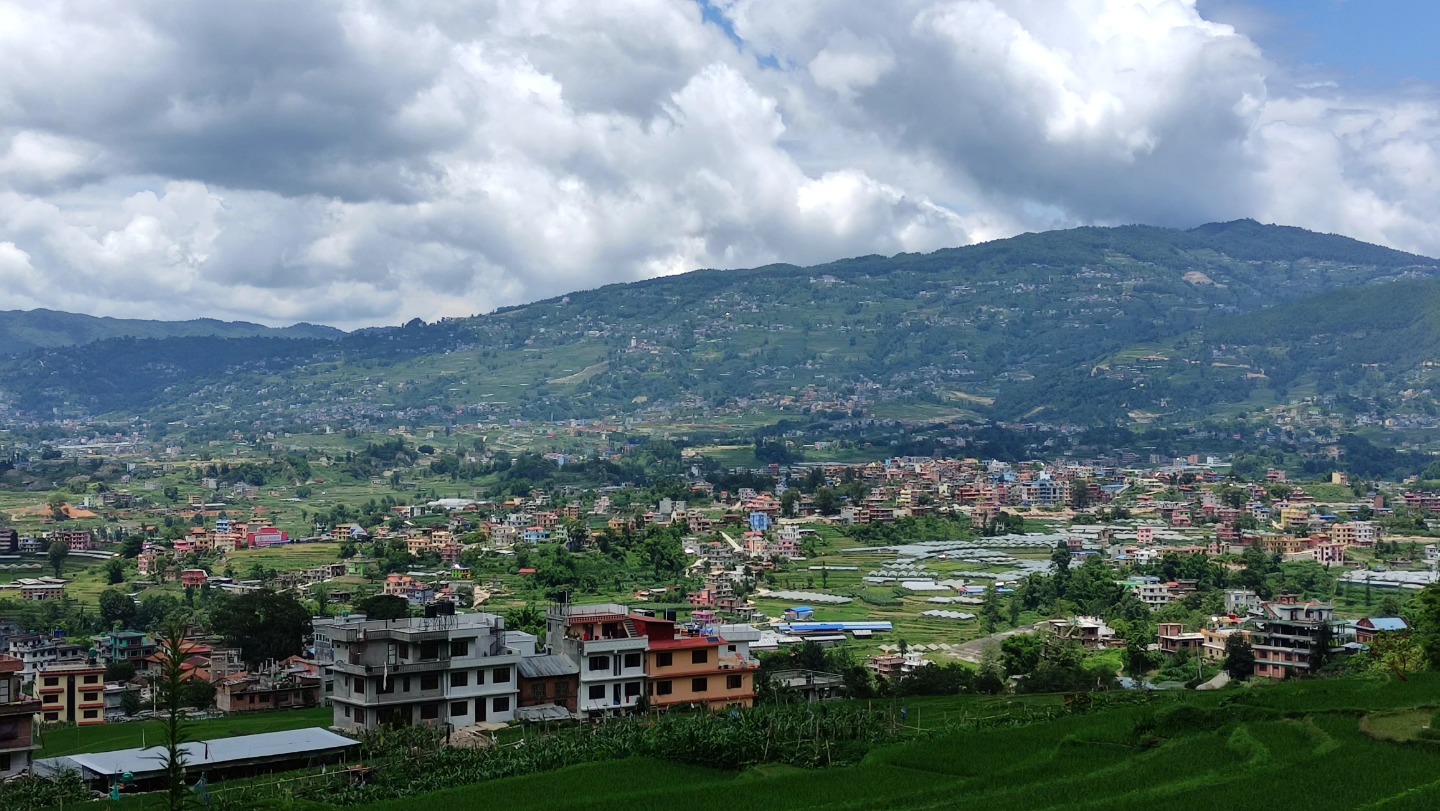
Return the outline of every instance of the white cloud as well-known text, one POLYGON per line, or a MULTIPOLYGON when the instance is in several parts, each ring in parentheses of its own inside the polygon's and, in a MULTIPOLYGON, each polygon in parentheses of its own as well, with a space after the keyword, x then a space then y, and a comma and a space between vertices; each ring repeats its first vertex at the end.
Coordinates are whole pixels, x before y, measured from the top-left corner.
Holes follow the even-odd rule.
POLYGON ((1176 226, 1245 216, 1355 235, 1417 252, 1440 253, 1436 96, 1428 89, 1361 95, 1332 80, 1274 87, 1275 65, 1232 26, 1203 19, 1192 0, 818 0, 804 4, 713 0, 741 42, 703 17, 692 0, 518 3, 273 3, 215 16, 198 7, 133 0, 97 6, 0 0, 0 276, 10 284, 0 306, 48 306, 111 315, 170 318, 209 315, 277 323, 301 319, 350 326, 465 314, 605 283, 713 266, 816 262, 858 254, 927 250, 1051 226, 1144 221, 1176 226))

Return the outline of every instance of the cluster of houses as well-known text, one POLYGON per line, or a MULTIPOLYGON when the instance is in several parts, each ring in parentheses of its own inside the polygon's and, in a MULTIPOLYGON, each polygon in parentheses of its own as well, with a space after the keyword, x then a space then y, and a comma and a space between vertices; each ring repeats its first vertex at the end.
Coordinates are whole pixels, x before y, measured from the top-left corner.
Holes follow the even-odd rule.
POLYGON ((486 613, 455 615, 440 609, 423 618, 372 621, 358 615, 316 620, 314 625, 316 660, 330 674, 335 726, 352 730, 370 729, 392 723, 443 724, 459 727, 524 719, 597 718, 678 707, 751 707, 755 696, 754 675, 759 666, 749 647, 761 637, 753 626, 677 621, 673 612, 665 616, 633 610, 619 604, 561 605, 548 608, 546 644, 542 649, 533 634, 506 628, 503 617, 486 613))
MULTIPOLYGON (((1249 641, 1255 654, 1254 676, 1277 681, 1310 674, 1317 649, 1328 640, 1333 655, 1360 651, 1384 634, 1409 630, 1403 618, 1365 618, 1354 622, 1338 621, 1330 604, 1301 600, 1289 594, 1267 602, 1248 589, 1226 591, 1226 614, 1211 618, 1204 627, 1187 631, 1181 623, 1159 623, 1155 649, 1167 653, 1187 652, 1215 663, 1227 658, 1229 640, 1237 634, 1249 641)), ((1124 640, 1102 618, 1083 616, 1046 621, 1046 629, 1062 638, 1074 640, 1090 651, 1125 646, 1124 640)))

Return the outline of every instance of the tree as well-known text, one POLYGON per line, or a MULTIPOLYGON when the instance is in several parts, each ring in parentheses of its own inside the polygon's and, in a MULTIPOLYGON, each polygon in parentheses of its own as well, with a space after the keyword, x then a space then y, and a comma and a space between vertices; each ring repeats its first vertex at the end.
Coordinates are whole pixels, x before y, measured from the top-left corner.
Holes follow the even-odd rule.
POLYGON ((1039 665, 1043 644, 1039 635, 1031 633, 1008 636, 1000 645, 1000 663, 1006 675, 1021 675, 1030 673, 1039 665))
POLYGON ((1319 627, 1310 653, 1309 662, 1310 672, 1314 674, 1330 663, 1333 657, 1334 630, 1329 621, 1322 621, 1319 627))
POLYGON ((107 576, 107 580, 110 585, 114 585, 124 582, 125 578, 125 566, 122 558, 111 558, 106 564, 105 568, 107 576))
POLYGON ((1141 678, 1153 668, 1154 661, 1143 638, 1137 634, 1127 640, 1124 669, 1127 674, 1136 678, 1141 678))
POLYGON ((1067 541, 1063 540, 1057 542, 1051 556, 1051 561, 1054 572, 1058 594, 1064 595, 1069 578, 1072 555, 1067 541))
POLYGON ((133 599, 121 589, 107 588, 98 597, 100 618, 105 625, 111 627, 118 625, 122 627, 130 627, 134 624, 138 610, 133 599))
POLYGON ((1416 642, 1423 652, 1426 663, 1432 669, 1440 670, 1440 584, 1432 584, 1423 589, 1410 602, 1412 633, 1416 642))
POLYGON ((1425 660, 1424 652, 1416 642, 1412 630, 1389 632, 1378 634, 1370 644, 1368 654, 1375 669, 1388 673, 1400 681, 1408 681, 1409 674, 1417 669, 1425 660))
POLYGON ((792 488, 786 490, 781 496, 781 516, 789 518, 794 518, 797 514, 797 508, 800 498, 800 492, 792 488))
POLYGON ((409 616, 409 605, 404 597, 393 595, 376 595, 359 602, 355 606, 357 613, 361 613, 369 620, 389 620, 402 619, 409 616))
POLYGON ((49 562, 57 578, 60 577, 65 559, 67 558, 70 552, 68 544, 58 539, 51 543, 48 552, 48 556, 49 562))
POLYGON ((255 667, 268 660, 281 660, 300 652, 304 636, 310 631, 311 615, 304 605, 291 594, 265 590, 227 596, 211 613, 213 630, 225 638, 228 643, 239 648, 246 664, 255 667))
POLYGON ((1381 600, 1377 609, 1380 616, 1385 617, 1399 617, 1402 609, 1401 601, 1394 594, 1387 594, 1381 600))
POLYGON ((1244 680, 1253 675, 1255 663, 1255 655, 1251 644, 1246 636, 1240 633, 1234 633, 1229 636, 1226 642, 1226 656, 1223 667, 1225 671, 1233 680, 1244 680))
POLYGON ((106 664, 105 681, 109 683, 117 682, 124 683, 128 682, 135 677, 136 671, 135 665, 132 662, 124 660, 116 660, 106 664))
POLYGON ((165 723, 162 740, 163 753, 161 759, 166 778, 168 807, 172 811, 183 811, 187 794, 184 776, 187 755, 182 746, 190 740, 189 727, 185 720, 185 683, 183 665, 186 658, 187 645, 184 639, 188 620, 182 615, 175 615, 169 618, 157 640, 161 662, 159 677, 156 687, 159 699, 165 710, 165 723))
POLYGON ((998 592, 994 581, 991 581, 985 590, 983 607, 981 612, 986 633, 993 633, 1001 620, 998 592))
POLYGON ((817 511, 823 516, 832 516, 839 513, 839 496, 833 488, 827 487, 820 487, 814 495, 814 504, 817 511))

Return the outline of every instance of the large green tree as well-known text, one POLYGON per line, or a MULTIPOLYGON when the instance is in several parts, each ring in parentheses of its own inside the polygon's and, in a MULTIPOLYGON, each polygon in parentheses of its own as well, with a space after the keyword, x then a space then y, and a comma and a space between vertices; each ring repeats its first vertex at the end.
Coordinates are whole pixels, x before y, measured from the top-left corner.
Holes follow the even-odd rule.
POLYGON ((212 629, 241 650, 242 659, 252 667, 269 660, 280 660, 301 652, 304 636, 310 631, 311 617, 304 604, 289 593, 263 590, 226 597, 211 613, 212 629))
POLYGON ((67 543, 57 539, 50 544, 48 551, 48 559, 56 577, 60 577, 63 568, 64 562, 70 553, 69 547, 67 543))
POLYGON ((1440 584, 1432 584, 1423 589, 1409 602, 1410 618, 1413 627, 1412 636, 1423 652, 1426 663, 1432 669, 1440 670, 1440 584))
POLYGON ((134 624, 138 611, 137 607, 133 599, 126 593, 120 589, 108 588, 101 592, 98 599, 100 617, 103 623, 107 626, 119 625, 123 627, 130 627, 134 624))

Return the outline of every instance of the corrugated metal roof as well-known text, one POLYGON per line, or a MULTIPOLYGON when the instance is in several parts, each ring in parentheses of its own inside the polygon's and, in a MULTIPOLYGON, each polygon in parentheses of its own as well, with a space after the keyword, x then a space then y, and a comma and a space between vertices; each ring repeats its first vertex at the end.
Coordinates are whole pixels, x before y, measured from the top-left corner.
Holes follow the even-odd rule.
MULTIPOLYGON (((183 744, 189 770, 288 756, 301 756, 359 746, 358 742, 322 728, 301 729, 232 737, 183 744)), ((79 754, 35 761, 35 769, 38 774, 47 775, 67 770, 83 770, 94 775, 111 775, 126 772, 142 777, 163 771, 164 751, 162 747, 148 747, 97 753, 79 754)))
POLYGON ((577 674, 579 670, 578 663, 563 655, 542 655, 530 657, 522 657, 518 664, 518 668, 522 678, 538 678, 563 676, 577 674))

